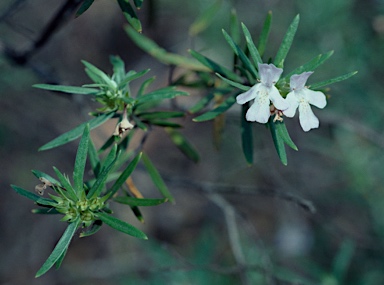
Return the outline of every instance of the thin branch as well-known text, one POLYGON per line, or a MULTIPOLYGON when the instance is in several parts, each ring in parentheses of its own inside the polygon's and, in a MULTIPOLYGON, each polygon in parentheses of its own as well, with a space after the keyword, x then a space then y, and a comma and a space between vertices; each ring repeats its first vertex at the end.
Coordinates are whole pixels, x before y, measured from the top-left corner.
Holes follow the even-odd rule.
MULTIPOLYGON (((217 206, 221 208, 224 214, 227 226, 228 235, 231 249, 237 265, 240 268, 244 268, 247 264, 241 245, 238 226, 236 220, 236 213, 234 209, 221 195, 213 193, 214 194, 208 194, 208 196, 217 206)), ((239 274, 243 284, 251 284, 249 279, 245 270, 240 270, 239 274)))
POLYGON ((163 175, 164 180, 170 184, 179 185, 183 187, 190 187, 205 193, 216 193, 230 195, 262 195, 266 196, 275 197, 293 203, 312 214, 316 213, 316 209, 312 202, 297 195, 289 192, 282 191, 272 188, 264 188, 252 186, 236 185, 237 186, 227 184, 199 181, 192 180, 185 178, 171 176, 167 176, 163 175))

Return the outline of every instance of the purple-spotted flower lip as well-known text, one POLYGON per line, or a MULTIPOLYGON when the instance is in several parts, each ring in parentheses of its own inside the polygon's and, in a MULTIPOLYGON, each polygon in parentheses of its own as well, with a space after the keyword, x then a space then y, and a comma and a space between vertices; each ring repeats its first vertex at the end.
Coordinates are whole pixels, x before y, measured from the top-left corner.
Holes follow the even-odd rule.
POLYGON ((327 104, 325 95, 319 91, 315 91, 311 90, 305 86, 306 82, 311 74, 314 72, 302 72, 304 73, 292 75, 290 79, 290 85, 291 91, 287 95, 286 100, 289 104, 289 107, 283 111, 284 115, 288 117, 292 117, 296 114, 296 109, 299 108, 299 119, 302 129, 306 132, 312 129, 319 127, 319 120, 314 114, 310 106, 310 104, 315 106, 321 109, 323 109, 327 104))
POLYGON ((279 79, 284 69, 278 68, 272 64, 258 64, 258 68, 260 77, 260 82, 256 84, 247 91, 241 94, 236 97, 237 103, 242 105, 254 99, 254 102, 248 110, 246 114, 246 120, 251 121, 256 121, 260 123, 267 123, 269 119, 270 115, 270 102, 272 102, 276 108, 280 110, 286 110, 289 106, 280 94, 278 90, 275 86, 276 83, 279 79))

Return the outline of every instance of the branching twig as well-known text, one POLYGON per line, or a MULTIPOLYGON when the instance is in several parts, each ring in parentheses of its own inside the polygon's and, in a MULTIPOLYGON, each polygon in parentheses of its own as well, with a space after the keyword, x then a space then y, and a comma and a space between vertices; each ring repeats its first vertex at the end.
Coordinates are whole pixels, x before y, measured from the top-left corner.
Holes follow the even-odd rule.
POLYGON ((250 186, 241 186, 237 185, 235 186, 221 183, 217 183, 200 181, 191 180, 186 178, 178 178, 173 176, 171 177, 163 175, 164 180, 171 184, 179 185, 183 187, 190 187, 205 193, 216 193, 230 195, 261 195, 275 197, 287 201, 291 202, 302 208, 307 211, 313 214, 316 212, 316 209, 312 202, 297 195, 289 192, 284 192, 276 189, 270 188, 265 188, 250 186))

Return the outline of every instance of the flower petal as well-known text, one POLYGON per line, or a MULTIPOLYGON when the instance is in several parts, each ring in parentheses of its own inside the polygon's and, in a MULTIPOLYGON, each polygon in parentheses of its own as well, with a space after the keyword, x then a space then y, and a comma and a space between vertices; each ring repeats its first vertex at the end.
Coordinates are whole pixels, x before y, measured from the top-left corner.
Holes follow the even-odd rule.
POLYGON ((237 103, 242 105, 249 101, 253 99, 257 96, 257 94, 259 87, 261 84, 259 83, 257 84, 255 84, 252 88, 247 91, 243 93, 238 95, 236 98, 237 103))
POLYGON ((269 99, 267 96, 257 96, 253 104, 248 110, 246 114, 246 119, 249 121, 256 121, 260 123, 267 123, 270 116, 269 99))
POLYGON ((304 73, 292 75, 290 79, 290 86, 291 90, 299 90, 304 88, 307 80, 309 77, 313 72, 304 72, 304 73))
POLYGON ((279 68, 272 64, 258 64, 259 73, 260 75, 260 79, 261 83, 269 87, 273 86, 279 79, 283 71, 283 69, 279 68))
POLYGON ((288 94, 285 100, 289 105, 289 107, 285 110, 283 112, 284 115, 288 117, 294 117, 296 110, 299 105, 298 99, 296 96, 294 91, 289 93, 288 94))
POLYGON ((280 110, 284 110, 288 108, 289 106, 289 105, 286 101, 280 94, 278 90, 275 86, 273 86, 269 88, 268 93, 270 99, 276 108, 280 110))
POLYGON ((319 121, 317 117, 314 114, 309 104, 305 102, 303 102, 299 104, 299 118, 302 129, 306 132, 310 130, 311 129, 318 128, 319 126, 319 121))
POLYGON ((327 105, 326 96, 322 93, 323 92, 310 90, 306 88, 302 91, 305 93, 305 96, 309 103, 321 109, 322 109, 327 105))

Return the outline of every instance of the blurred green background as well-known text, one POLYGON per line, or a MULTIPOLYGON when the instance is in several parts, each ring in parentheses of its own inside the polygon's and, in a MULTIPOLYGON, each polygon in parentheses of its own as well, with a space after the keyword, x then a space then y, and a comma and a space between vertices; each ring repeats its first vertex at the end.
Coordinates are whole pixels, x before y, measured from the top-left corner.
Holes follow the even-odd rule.
MULTIPOLYGON (((334 55, 312 76, 314 81, 331 78, 355 70, 360 72, 350 79, 330 86, 328 104, 325 110, 314 110, 321 123, 320 129, 305 133, 300 129, 297 117, 286 124, 300 152, 288 150, 288 167, 280 164, 269 133, 263 126, 255 124, 255 164, 249 168, 242 157, 238 113, 240 109, 235 107, 229 112, 220 150, 214 148, 212 142, 212 123, 191 123, 192 116, 184 119, 184 132, 201 152, 201 162, 195 164, 185 159, 160 130, 154 130, 146 145, 146 150, 164 176, 177 202, 143 210, 146 221, 144 225, 137 223, 131 213, 117 210, 121 217, 146 232, 151 240, 139 241, 104 227, 97 235, 85 239, 75 238, 60 271, 52 270, 35 281, 34 275, 51 251, 64 229, 56 216, 31 215, 32 204, 12 191, 10 183, 32 190, 38 182, 29 170, 37 169, 51 174, 53 165, 71 174, 77 142, 50 151, 37 153, 38 147, 88 118, 94 104, 83 97, 68 97, 34 89, 30 86, 50 78, 59 80, 62 84, 77 85, 88 83, 80 60, 84 59, 110 73, 109 54, 120 55, 126 62, 126 66, 137 71, 150 67, 158 85, 166 85, 169 68, 150 57, 134 46, 122 29, 125 21, 115 1, 98 0, 85 14, 65 25, 31 60, 28 66, 16 66, 4 56, 0 56, 0 146, 1 170, 0 229, 1 235, 0 284, 246 284, 245 279, 252 284, 347 284, 384 285, 384 177, 382 173, 384 140, 383 122, 384 1, 378 0, 269 0, 219 1, 221 6, 211 25, 192 40, 187 31, 193 21, 215 2, 200 0, 196 1, 146 0, 139 14, 145 34, 170 51, 185 55, 191 47, 218 62, 229 65, 232 60, 230 49, 222 36, 221 29, 229 29, 231 7, 235 8, 240 19, 257 39, 268 10, 273 12, 272 29, 266 56, 274 55, 288 26, 296 14, 300 14, 301 20, 295 40, 285 64, 288 71, 321 53, 334 50, 334 55), (223 195, 236 213, 236 219, 246 263, 251 267, 245 277, 233 271, 235 262, 228 237, 225 217, 222 210, 202 189, 213 186, 250 186, 254 194, 235 193, 223 195), (311 201, 317 210, 314 215, 295 204, 273 195, 277 190, 311 201)), ((64 1, 26 1, 0 25, 0 44, 22 51, 30 46, 29 38, 35 38, 64 1)), ((132 176, 140 190, 149 195, 154 192, 148 178, 139 170, 132 176)), ((94 140, 100 143, 112 133, 115 125, 108 125, 92 132, 94 140)), ((14 1, 4 0, 0 4, 1 14, 14 1)), ((191 103, 203 95, 193 92, 191 103)))

